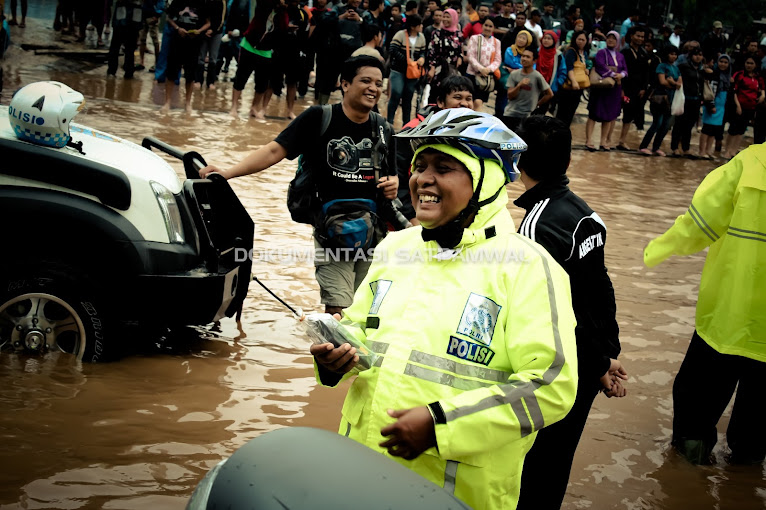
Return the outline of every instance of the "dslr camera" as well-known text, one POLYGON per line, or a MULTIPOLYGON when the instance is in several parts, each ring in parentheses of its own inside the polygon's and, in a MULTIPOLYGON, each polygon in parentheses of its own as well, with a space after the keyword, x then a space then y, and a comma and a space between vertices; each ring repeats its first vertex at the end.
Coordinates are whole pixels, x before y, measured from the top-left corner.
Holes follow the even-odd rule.
POLYGON ((328 143, 327 150, 328 161, 332 167, 338 170, 349 173, 356 173, 362 169, 373 169, 373 144, 367 137, 356 145, 350 137, 344 137, 339 140, 332 140, 328 143))

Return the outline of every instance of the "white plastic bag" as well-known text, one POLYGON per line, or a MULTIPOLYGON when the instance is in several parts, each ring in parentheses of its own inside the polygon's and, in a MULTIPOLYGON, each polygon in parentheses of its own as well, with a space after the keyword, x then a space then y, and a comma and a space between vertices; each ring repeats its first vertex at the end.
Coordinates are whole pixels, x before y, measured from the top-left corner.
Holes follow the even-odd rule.
POLYGON ((684 108, 685 96, 682 88, 680 88, 675 91, 675 94, 671 106, 671 115, 676 116, 680 116, 684 114, 684 108))
POLYGON ((332 315, 325 313, 316 313, 304 314, 300 311, 300 316, 296 315, 308 335, 316 345, 328 342, 332 343, 335 347, 339 347, 344 343, 349 343, 356 348, 359 359, 357 366, 359 371, 367 370, 373 366, 378 359, 378 355, 367 348, 364 344, 359 341, 337 320, 332 315))
POLYGON ((430 84, 426 84, 423 91, 422 102, 421 108, 425 108, 428 104, 428 100, 430 95, 431 90, 431 86, 430 84))

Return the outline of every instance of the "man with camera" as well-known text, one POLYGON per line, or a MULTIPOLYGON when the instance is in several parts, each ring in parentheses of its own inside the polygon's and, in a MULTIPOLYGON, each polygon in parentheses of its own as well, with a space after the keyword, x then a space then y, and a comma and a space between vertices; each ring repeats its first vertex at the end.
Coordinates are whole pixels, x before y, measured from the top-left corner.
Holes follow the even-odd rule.
POLYGON ((390 201, 396 197, 398 180, 394 166, 396 152, 391 128, 381 116, 372 112, 382 93, 383 65, 378 59, 368 56, 357 56, 344 61, 341 71, 342 102, 331 106, 313 106, 302 113, 271 142, 254 152, 226 171, 210 165, 199 172, 203 178, 215 171, 228 179, 260 172, 287 158, 292 160, 300 156, 299 171, 312 176, 312 209, 310 213, 317 252, 315 260, 316 276, 321 292, 321 299, 327 313, 338 313, 351 304, 355 290, 366 274, 372 259, 371 252, 385 234, 379 212, 390 207, 390 201))

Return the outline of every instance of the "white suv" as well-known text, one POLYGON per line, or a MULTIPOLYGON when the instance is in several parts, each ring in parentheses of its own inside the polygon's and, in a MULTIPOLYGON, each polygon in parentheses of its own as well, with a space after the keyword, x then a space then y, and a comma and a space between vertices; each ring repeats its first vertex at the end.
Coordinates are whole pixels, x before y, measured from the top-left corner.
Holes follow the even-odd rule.
POLYGON ((129 326, 169 327, 206 324, 240 312, 250 280, 251 261, 235 262, 236 248, 252 249, 254 229, 252 220, 224 178, 214 174, 211 179, 198 179, 197 169, 205 164, 199 153, 184 153, 155 139, 145 138, 140 146, 114 136, 76 124, 70 126, 72 141, 80 147, 48 148, 16 139, 9 123, 7 107, 0 107, 0 214, 5 224, 0 252, 0 352, 29 352, 64 351, 86 362, 118 358, 134 340, 129 326), (182 184, 173 169, 150 149, 158 149, 182 160, 188 176, 182 184))

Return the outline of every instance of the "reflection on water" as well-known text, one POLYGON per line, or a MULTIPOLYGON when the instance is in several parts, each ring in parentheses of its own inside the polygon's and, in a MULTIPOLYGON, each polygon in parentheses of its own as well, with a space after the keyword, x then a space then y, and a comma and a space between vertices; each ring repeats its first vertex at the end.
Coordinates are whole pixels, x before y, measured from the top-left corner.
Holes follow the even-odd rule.
MULTIPOLYGON (((228 318, 186 351, 155 352, 111 364, 74 366, 62 357, 29 358, 14 356, 0 357, 0 508, 40 508, 181 509, 204 472, 251 438, 281 426, 306 425, 336 430, 344 390, 316 389, 306 340, 282 306, 253 284, 239 324, 228 318)), ((724 463, 724 437, 715 451, 720 463, 711 467, 692 467, 668 450, 672 419, 671 386, 693 331, 695 301, 704 254, 674 259, 648 272, 642 265, 642 248, 687 208, 693 191, 713 165, 702 162, 574 151, 571 172, 572 187, 597 210, 608 226, 607 263, 615 285, 625 364, 631 376, 628 399, 597 398, 572 469, 571 485, 563 508, 687 509, 766 507, 766 485, 763 468, 730 467, 724 463)), ((144 75, 132 81, 104 79, 104 68, 52 59, 6 65, 6 88, 0 100, 7 104, 10 93, 23 83, 48 78, 65 82, 86 95, 87 109, 76 120, 138 143, 145 136, 154 136, 185 149, 198 151, 209 161, 225 168, 269 141, 284 127, 284 100, 275 99, 267 123, 227 117, 232 84, 224 82, 217 90, 194 93, 195 114, 158 114, 164 91, 144 75)), ((256 222, 255 248, 274 250, 303 250, 311 247, 311 228, 291 222, 285 203, 285 192, 296 166, 287 160, 260 175, 231 182, 256 222)), ((281 297, 308 311, 319 308, 319 294, 310 260, 262 260, 253 265, 253 272, 281 297)), ((575 126, 575 143, 583 143, 583 125, 575 126)), ((242 112, 252 99, 252 87, 246 88, 242 112)), ((523 192, 517 185, 508 188, 512 199, 523 192)), ((517 225, 523 213, 510 206, 517 225)), ((725 431, 728 411, 718 430, 725 431)))

